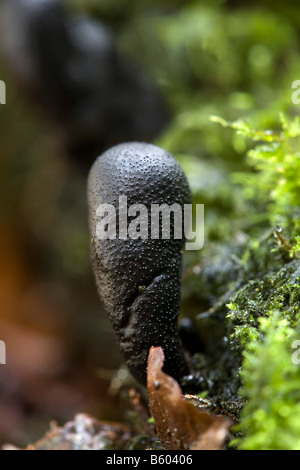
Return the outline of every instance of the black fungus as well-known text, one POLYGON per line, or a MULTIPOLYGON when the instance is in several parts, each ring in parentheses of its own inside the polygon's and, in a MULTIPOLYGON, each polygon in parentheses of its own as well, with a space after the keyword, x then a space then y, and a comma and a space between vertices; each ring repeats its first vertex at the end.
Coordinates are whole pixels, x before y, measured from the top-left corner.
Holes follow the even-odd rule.
POLYGON ((89 219, 91 239, 92 262, 98 290, 103 301, 119 341, 121 352, 132 374, 145 385, 148 352, 151 346, 162 346, 165 356, 165 371, 178 380, 189 372, 178 334, 177 326, 180 304, 182 253, 185 239, 175 239, 171 230, 171 239, 151 239, 150 232, 147 239, 125 239, 105 240, 97 238, 97 227, 99 220, 97 209, 101 203, 115 206, 119 217, 119 196, 128 196, 128 206, 135 204, 144 204, 148 209, 150 214, 151 204, 166 204, 170 206, 177 202, 181 206, 191 203, 191 195, 187 180, 178 162, 168 153, 154 145, 139 143, 128 143, 119 145, 107 151, 97 159, 90 172, 88 184, 89 219))

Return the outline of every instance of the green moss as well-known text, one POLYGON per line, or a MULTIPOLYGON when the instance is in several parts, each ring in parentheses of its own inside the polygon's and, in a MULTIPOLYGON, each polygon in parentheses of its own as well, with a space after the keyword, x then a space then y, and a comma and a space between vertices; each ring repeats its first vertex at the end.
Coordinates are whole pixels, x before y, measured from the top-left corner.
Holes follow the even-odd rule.
POLYGON ((299 205, 300 195, 300 120, 299 116, 290 121, 281 113, 281 130, 277 132, 269 130, 264 131, 255 129, 244 121, 237 121, 233 123, 229 123, 219 118, 211 118, 226 127, 231 127, 239 133, 255 142, 260 142, 254 148, 248 152, 248 164, 254 168, 254 173, 239 173, 234 175, 234 181, 243 185, 245 198, 247 198, 263 207, 267 207, 269 220, 272 226, 278 224, 290 229, 292 235, 297 236, 300 226, 300 209, 299 205))
POLYGON ((292 362, 293 342, 300 338, 300 330, 290 328, 288 320, 282 318, 282 314, 277 312, 271 312, 268 319, 259 319, 260 331, 264 337, 264 341, 252 340, 247 346, 244 355, 244 362, 242 375, 244 386, 241 393, 248 398, 248 402, 243 410, 241 423, 237 429, 244 436, 237 441, 239 449, 250 450, 300 450, 300 366, 292 362))
POLYGON ((227 317, 234 330, 230 337, 231 343, 234 350, 240 352, 251 341, 258 340, 261 336, 259 320, 261 317, 268 318, 275 309, 279 313, 281 319, 285 319, 291 327, 295 326, 299 314, 300 304, 300 262, 297 259, 282 268, 277 272, 266 275, 260 279, 250 281, 247 285, 243 287, 231 298, 231 302, 228 306, 230 312, 227 317))
POLYGON ((241 384, 240 397, 247 400, 237 431, 242 437, 235 441, 240 449, 258 450, 265 449, 300 449, 300 409, 299 405, 300 373, 299 365, 292 363, 293 343, 300 338, 300 271, 299 250, 300 246, 299 227, 299 206, 300 156, 298 152, 300 131, 300 123, 299 118, 289 122, 282 117, 283 130, 277 133, 269 131, 257 131, 247 124, 239 121, 231 124, 218 119, 223 125, 232 127, 245 136, 259 143, 248 155, 248 161, 255 171, 235 175, 234 180, 243 184, 245 198, 249 198, 258 210, 267 211, 270 228, 279 223, 283 228, 270 229, 264 234, 261 227, 249 232, 248 246, 241 259, 243 270, 240 274, 240 285, 236 284, 236 290, 231 296, 227 306, 229 311, 226 317, 230 347, 241 360, 241 384))

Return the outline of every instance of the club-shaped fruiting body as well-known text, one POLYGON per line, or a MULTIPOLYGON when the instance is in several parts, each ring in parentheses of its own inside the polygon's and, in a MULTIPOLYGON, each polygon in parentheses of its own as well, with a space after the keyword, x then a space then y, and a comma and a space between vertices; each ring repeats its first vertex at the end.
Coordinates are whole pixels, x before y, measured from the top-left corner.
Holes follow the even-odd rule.
POLYGON ((151 235, 146 239, 118 239, 100 239, 97 235, 97 227, 99 223, 99 205, 109 204, 115 207, 118 216, 120 196, 127 196, 128 206, 142 204, 149 208, 153 204, 167 204, 171 207, 175 202, 182 207, 192 202, 189 186, 183 171, 174 157, 157 146, 140 143, 129 143, 119 145, 107 151, 97 159, 90 172, 88 186, 89 219, 93 268, 98 290, 118 338, 121 352, 132 374, 142 383, 146 384, 147 357, 151 346, 162 346, 165 356, 165 365, 164 370, 178 380, 189 372, 177 332, 177 322, 180 305, 182 254, 185 240, 172 237, 168 239, 151 239, 151 235))

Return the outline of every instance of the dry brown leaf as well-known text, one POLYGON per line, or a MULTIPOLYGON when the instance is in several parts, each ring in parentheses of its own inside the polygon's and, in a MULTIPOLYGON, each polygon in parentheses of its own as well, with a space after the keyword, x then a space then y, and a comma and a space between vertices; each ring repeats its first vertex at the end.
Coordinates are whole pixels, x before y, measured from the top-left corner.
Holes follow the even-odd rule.
POLYGON ((221 450, 224 446, 225 441, 232 423, 226 418, 222 416, 215 416, 209 412, 203 411, 198 408, 191 402, 184 399, 181 389, 177 381, 163 372, 164 356, 162 348, 158 347, 151 347, 148 358, 147 383, 149 398, 149 408, 156 425, 156 428, 160 438, 162 446, 167 450, 221 450))

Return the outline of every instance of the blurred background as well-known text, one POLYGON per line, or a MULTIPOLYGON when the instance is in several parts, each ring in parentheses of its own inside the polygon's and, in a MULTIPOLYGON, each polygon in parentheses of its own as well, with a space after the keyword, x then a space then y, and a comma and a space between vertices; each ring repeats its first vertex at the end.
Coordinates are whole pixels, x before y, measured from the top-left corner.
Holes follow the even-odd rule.
POLYGON ((182 307, 182 314, 189 317, 206 310, 212 301, 209 289, 204 294, 195 267, 213 244, 221 240, 225 245, 238 230, 247 230, 249 207, 237 204, 239 193, 231 184, 231 173, 244 168, 247 145, 243 138, 212 123, 209 116, 217 115, 229 120, 246 119, 258 128, 277 128, 279 113, 299 114, 299 108, 291 103, 291 83, 300 78, 300 7, 298 3, 273 0, 248 1, 220 0, 201 1, 183 0, 25 0, 2 0, 0 4, 1 30, 0 79, 6 82, 6 105, 0 105, 0 340, 6 341, 8 365, 0 367, 0 443, 9 442, 22 446, 34 441, 46 432, 52 419, 62 424, 80 411, 88 412, 101 419, 124 420, 124 412, 120 397, 112 391, 111 383, 121 362, 113 332, 96 292, 89 259, 89 237, 87 225, 86 182, 89 167, 98 154, 114 143, 136 139, 152 141, 164 147, 178 158, 187 174, 196 198, 206 205, 206 246, 201 253, 188 255, 185 260, 182 307))

